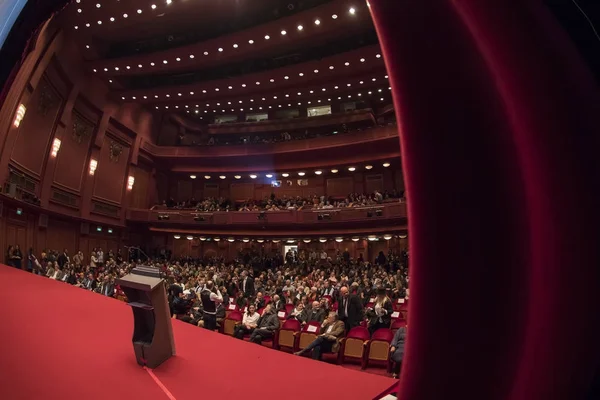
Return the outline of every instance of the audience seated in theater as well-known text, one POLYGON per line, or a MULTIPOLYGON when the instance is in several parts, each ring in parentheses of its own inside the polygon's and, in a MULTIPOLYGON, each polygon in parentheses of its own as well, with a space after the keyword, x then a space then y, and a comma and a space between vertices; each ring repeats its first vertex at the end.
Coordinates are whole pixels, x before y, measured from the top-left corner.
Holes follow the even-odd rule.
POLYGON ((340 343, 340 339, 344 337, 345 331, 344 323, 340 321, 337 313, 332 311, 328 314, 327 318, 323 323, 321 327, 320 335, 304 349, 294 354, 298 355, 302 355, 309 352, 312 352, 312 358, 316 360, 321 360, 323 353, 338 352, 340 343))
POLYGON ((313 322, 323 323, 326 317, 326 313, 325 310, 321 309, 321 303, 318 301, 313 301, 312 304, 310 311, 308 313, 305 321, 302 322, 306 323, 313 322))
POLYGON ((244 335, 252 333, 257 326, 260 316, 256 310, 256 308, 254 305, 250 305, 244 313, 242 323, 235 326, 234 331, 234 337, 239 339, 243 339, 244 335))
POLYGON ((251 342, 259 344, 264 340, 268 340, 273 338, 275 331, 279 328, 280 324, 278 317, 274 309, 271 304, 265 306, 262 316, 260 317, 256 327, 251 334, 250 339, 251 342))
POLYGON ((109 275, 105 275, 102 283, 100 287, 100 294, 105 295, 103 296, 113 297, 114 295, 114 284, 111 280, 111 278, 109 275))
POLYGON ((94 274, 90 272, 87 276, 87 277, 82 280, 81 286, 85 289, 90 290, 92 291, 96 289, 97 285, 96 279, 94 278, 94 274))

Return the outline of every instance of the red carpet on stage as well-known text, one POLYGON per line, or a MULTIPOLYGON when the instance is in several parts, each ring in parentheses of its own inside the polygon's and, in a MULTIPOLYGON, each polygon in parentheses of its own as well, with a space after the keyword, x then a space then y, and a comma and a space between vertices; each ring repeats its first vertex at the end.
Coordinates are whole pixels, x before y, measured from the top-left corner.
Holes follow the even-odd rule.
MULTIPOLYGON (((168 399, 167 395, 143 368, 136 363, 131 342, 133 317, 129 308, 125 303, 58 282, 0 265, 0 355, 0 399, 62 399, 79 397, 87 399, 168 399)), ((365 373, 284 353, 215 333, 178 321, 173 321, 177 354, 153 372, 175 399, 209 398, 243 399, 284 397, 288 399, 372 399, 396 382, 390 378, 365 373)))

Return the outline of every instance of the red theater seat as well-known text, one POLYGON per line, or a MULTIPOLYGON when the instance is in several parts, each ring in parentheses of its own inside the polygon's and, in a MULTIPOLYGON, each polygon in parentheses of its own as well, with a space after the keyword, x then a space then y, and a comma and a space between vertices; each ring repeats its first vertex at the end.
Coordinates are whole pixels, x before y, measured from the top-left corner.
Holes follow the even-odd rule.
POLYGON ((298 336, 301 330, 301 325, 299 321, 295 319, 290 319, 285 321, 279 331, 276 347, 280 349, 282 348, 291 350, 292 351, 296 351, 296 348, 298 336))
POLYGON ((302 331, 300 332, 297 344, 297 350, 301 350, 308 346, 311 342, 315 340, 319 334, 322 325, 317 322, 309 322, 303 326, 302 331))
POLYGON ((235 326, 243 321, 242 312, 236 311, 232 311, 224 320, 222 324, 222 333, 233 336, 235 326))
POLYGON ((407 325, 407 321, 406 320, 398 319, 397 320, 393 320, 391 326, 392 333, 395 334, 395 333, 399 328, 408 326, 407 325))
POLYGON ((343 364, 346 358, 361 361, 361 367, 364 368, 364 360, 366 353, 366 349, 368 345, 370 337, 368 329, 362 326, 358 326, 351 329, 343 342, 340 358, 340 362, 343 364))
POLYGON ((370 361, 377 363, 384 364, 389 372, 390 368, 390 353, 389 351, 394 334, 391 329, 381 328, 374 332, 368 344, 367 355, 364 361, 364 369, 368 366, 370 361))

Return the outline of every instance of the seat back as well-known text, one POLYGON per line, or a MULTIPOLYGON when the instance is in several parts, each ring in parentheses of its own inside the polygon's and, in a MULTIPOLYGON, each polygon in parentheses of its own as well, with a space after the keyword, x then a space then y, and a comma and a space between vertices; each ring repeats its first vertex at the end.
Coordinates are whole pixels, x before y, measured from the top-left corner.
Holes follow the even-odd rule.
POLYGON ((349 357, 359 358, 363 358, 365 349, 365 344, 369 339, 370 335, 368 329, 362 326, 358 326, 351 329, 346 337, 344 345, 344 356, 349 357))
POLYGON ((295 348, 295 343, 297 332, 300 332, 301 327, 300 322, 295 319, 291 319, 284 322, 279 332, 278 339, 278 345, 281 346, 291 348, 295 348))
POLYGON ((298 349, 302 350, 306 347, 313 341, 316 339, 320 331, 320 327, 321 325, 317 322, 313 322, 305 324, 299 336, 298 349))
POLYGON ((294 305, 292 304, 286 304, 285 307, 286 312, 288 315, 293 311, 294 307, 294 305))
POLYGON ((406 327, 407 325, 407 324, 406 320, 400 319, 394 319, 396 320, 392 320, 391 329, 393 334, 400 328, 402 327, 406 327))
POLYGON ((391 329, 381 328, 374 332, 371 338, 369 345, 368 360, 389 361, 389 351, 394 334, 391 329))

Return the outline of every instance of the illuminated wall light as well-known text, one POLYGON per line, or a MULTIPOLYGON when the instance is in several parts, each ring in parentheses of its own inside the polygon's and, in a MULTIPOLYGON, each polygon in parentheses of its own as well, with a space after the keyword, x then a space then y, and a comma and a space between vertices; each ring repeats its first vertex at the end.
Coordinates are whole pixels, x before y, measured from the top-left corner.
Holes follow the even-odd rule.
POLYGON ((89 175, 94 175, 96 170, 98 166, 98 161, 94 159, 92 159, 90 160, 89 169, 89 175))
POLYGON ((367 165, 366 164, 365 169, 370 170, 374 167, 371 165, 367 165))
POLYGON ((317 19, 314 21, 315 25, 320 25, 321 21, 318 19, 317 19))
POLYGON ((351 172, 353 172, 357 169, 354 167, 350 167, 347 169, 351 172))
POLYGON ((130 176, 128 177, 127 190, 132 190, 133 187, 135 182, 135 178, 132 176, 130 176))
POLYGON ((193 236, 187 236, 186 239, 190 241, 193 240, 193 236))
POLYGON ((26 107, 22 104, 20 104, 17 109, 14 120, 13 125, 18 128, 25 115, 26 111, 26 107))
POLYGON ((338 169, 332 169, 331 172, 335 174, 338 173, 338 169))
POLYGON ((300 32, 301 31, 303 30, 303 26, 302 25, 298 25, 297 28, 300 32))
POLYGON ((266 174, 267 179, 268 178, 272 178, 273 176, 273 174, 266 174))
POLYGON ((51 151, 51 157, 55 158, 56 157, 61 146, 61 140, 57 138, 56 137, 53 141, 51 151))
POLYGON ((174 235, 174 239, 178 240, 182 237, 180 235, 174 235))
POLYGON ((304 176, 305 174, 305 172, 298 172, 299 177, 300 176, 304 176))
POLYGON ((311 241, 311 239, 310 239, 306 238, 308 239, 303 239, 303 242, 306 243, 310 243, 311 241))
POLYGON ((321 238, 320 237, 319 242, 323 243, 327 242, 327 239, 325 238, 321 238))
POLYGON ((255 240, 259 243, 263 243, 264 241, 264 239, 257 239, 255 240))
POLYGON ((386 168, 390 166, 390 163, 386 162, 387 163, 383 163, 383 167, 387 167, 386 168))
POLYGON ((202 241, 206 241, 208 239, 205 237, 200 237, 199 239, 202 241))
POLYGON ((257 175, 253 174, 251 174, 250 177, 252 179, 256 179, 257 177, 257 175))
POLYGON ((190 175, 191 180, 192 179, 196 179, 198 177, 195 175, 190 175))
POLYGON ((377 239, 377 237, 375 236, 369 236, 368 239, 370 241, 376 241, 377 239))
POLYGON ((343 238, 336 238, 335 241, 339 243, 342 242, 343 242, 343 238))
POLYGON ((315 172, 316 175, 321 175, 322 173, 322 171, 320 170, 318 170, 316 171, 315 172))
POLYGON ((223 180, 226 179, 226 176, 222 175, 218 177, 223 180))
POLYGON ((382 237, 386 240, 390 240, 392 237, 392 235, 388 234, 387 234, 382 237))
POLYGON ((218 237, 216 237, 212 239, 216 242, 219 242, 221 239, 218 237))
POLYGON ((247 238, 245 238, 241 240, 245 243, 248 243, 250 240, 247 238))
POLYGON ((227 239, 227 241, 231 243, 235 241, 235 239, 230 237, 230 238, 227 239))
POLYGON ((234 178, 239 180, 240 178, 241 180, 241 176, 239 175, 235 175, 234 178))
POLYGON ((360 240, 358 237, 354 237, 353 236, 352 241, 356 242, 360 240))
POLYGON ((282 177, 286 178, 289 177, 289 173, 282 173, 282 177))
POLYGON ((204 178, 208 180, 209 179, 211 179, 211 176, 209 175, 205 175, 204 178))

